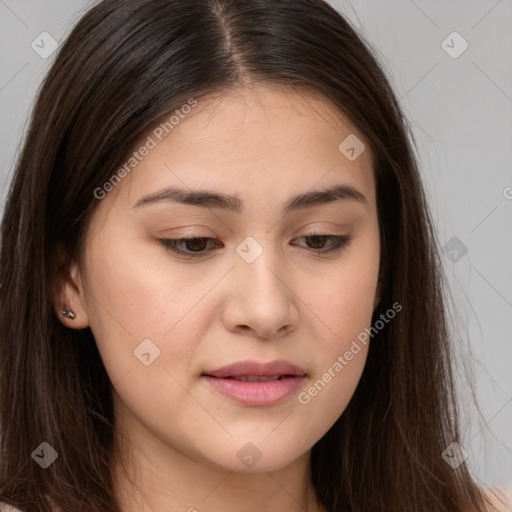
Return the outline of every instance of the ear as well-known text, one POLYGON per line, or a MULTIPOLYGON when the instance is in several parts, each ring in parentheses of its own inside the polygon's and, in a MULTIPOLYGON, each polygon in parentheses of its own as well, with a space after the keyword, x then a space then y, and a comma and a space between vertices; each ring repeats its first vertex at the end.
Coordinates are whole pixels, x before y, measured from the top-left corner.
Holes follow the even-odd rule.
POLYGON ((53 305, 55 313, 60 322, 67 327, 74 329, 82 329, 89 326, 89 318, 86 306, 85 295, 77 263, 69 263, 66 252, 60 245, 55 248, 54 261, 55 269, 53 287, 53 305), (69 318, 62 313, 66 310, 72 310, 75 316, 74 318, 69 318))

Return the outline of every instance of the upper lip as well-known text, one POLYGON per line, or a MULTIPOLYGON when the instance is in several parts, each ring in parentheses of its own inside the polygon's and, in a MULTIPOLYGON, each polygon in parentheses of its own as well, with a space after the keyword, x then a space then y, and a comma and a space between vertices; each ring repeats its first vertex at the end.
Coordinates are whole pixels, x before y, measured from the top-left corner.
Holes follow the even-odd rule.
POLYGON ((203 372, 203 375, 221 378, 229 377, 252 376, 269 376, 282 375, 305 376, 305 372, 299 367, 285 360, 276 360, 266 363, 250 360, 246 360, 233 363, 215 370, 203 372))

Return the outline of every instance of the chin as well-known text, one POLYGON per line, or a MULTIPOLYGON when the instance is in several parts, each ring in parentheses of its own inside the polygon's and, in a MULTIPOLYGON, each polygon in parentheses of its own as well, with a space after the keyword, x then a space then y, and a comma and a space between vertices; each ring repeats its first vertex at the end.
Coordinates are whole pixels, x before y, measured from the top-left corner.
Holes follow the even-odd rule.
POLYGON ((260 473, 279 470, 284 468, 292 463, 303 455, 303 452, 298 452, 290 447, 289 451, 283 451, 283 443, 278 441, 280 448, 278 452, 274 447, 274 443, 253 441, 248 438, 241 440, 234 440, 228 444, 223 452, 218 454, 210 453, 202 453, 201 459, 208 463, 225 470, 240 473, 260 473))

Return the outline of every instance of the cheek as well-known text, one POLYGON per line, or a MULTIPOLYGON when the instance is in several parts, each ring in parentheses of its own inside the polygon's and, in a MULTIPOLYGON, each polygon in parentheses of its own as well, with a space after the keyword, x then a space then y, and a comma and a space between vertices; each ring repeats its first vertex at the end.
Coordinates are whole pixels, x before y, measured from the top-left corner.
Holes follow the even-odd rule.
POLYGON ((341 350, 346 343, 355 337, 369 325, 373 314, 375 293, 377 285, 379 264, 378 258, 379 254, 375 247, 367 250, 357 247, 347 254, 340 262, 339 266, 331 267, 327 274, 316 278, 316 286, 309 282, 307 297, 307 302, 311 311, 316 314, 318 321, 325 327, 326 337, 325 353, 333 352, 329 348, 341 350))
POLYGON ((311 439, 318 439, 323 436, 343 413, 350 401, 356 389, 363 371, 368 350, 368 346, 361 343, 354 345, 349 343, 332 353, 325 364, 310 380, 307 387, 303 388, 297 396, 297 400, 299 409, 298 413, 301 417, 301 431, 311 439), (345 356, 350 353, 350 360, 345 356))
POLYGON ((371 323, 376 278, 370 271, 365 279, 361 279, 351 272, 344 272, 339 278, 330 280, 328 289, 319 290, 311 298, 311 308, 317 315, 316 324, 322 326, 313 330, 316 334, 311 359, 315 361, 315 372, 311 375, 307 385, 301 389, 297 397, 298 402, 303 409, 304 432, 309 432, 312 437, 321 436, 336 421, 346 408, 356 389, 364 368, 368 351, 368 346, 371 340, 367 333, 371 323))
POLYGON ((297 398, 299 403, 310 413, 304 415, 305 430, 318 431, 334 423, 347 406, 358 384, 365 365, 369 344, 372 339, 368 335, 374 307, 374 297, 378 276, 378 250, 374 246, 365 250, 354 250, 344 261, 336 272, 331 272, 329 278, 323 279, 322 286, 312 287, 312 292, 308 294, 308 308, 315 314, 312 321, 317 325, 313 354, 315 371, 307 386, 303 388, 297 398))
MULTIPOLYGON (((129 411, 141 422, 158 424, 159 418, 176 417, 178 411, 188 417, 200 417, 201 409, 183 390, 183 385, 187 385, 188 372, 196 347, 196 341, 202 338, 196 334, 194 322, 195 306, 203 289, 171 276, 137 252, 126 248, 118 248, 118 253, 123 254, 122 258, 110 259, 105 251, 102 263, 90 267, 88 285, 95 298, 90 297, 90 327, 107 373, 113 385, 124 414, 129 411)), ((158 426, 165 432, 168 422, 158 426)))
POLYGON ((123 379, 124 386, 129 380, 135 402, 140 399, 137 390, 147 388, 149 381, 157 389, 172 389, 172 378, 165 372, 166 368, 181 382, 186 382, 187 370, 202 337, 200 318, 205 318, 204 304, 200 299, 219 277, 213 274, 210 279, 198 276, 192 272, 176 275, 175 268, 167 264, 168 260, 146 244, 137 243, 119 232, 113 233, 106 230, 97 235, 90 247, 86 285, 90 327, 107 372, 114 386, 123 379))

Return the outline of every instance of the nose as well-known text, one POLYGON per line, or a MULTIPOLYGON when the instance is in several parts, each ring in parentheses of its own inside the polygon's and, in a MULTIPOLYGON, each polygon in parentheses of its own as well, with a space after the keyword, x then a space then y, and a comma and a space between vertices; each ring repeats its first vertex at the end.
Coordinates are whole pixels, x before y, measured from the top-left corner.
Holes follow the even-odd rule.
POLYGON ((298 299, 294 292, 292 274, 284 261, 279 259, 275 251, 266 246, 263 251, 250 263, 238 254, 235 258, 234 268, 229 274, 223 317, 226 328, 231 331, 264 339, 282 337, 297 328, 299 317, 297 306, 298 299))

